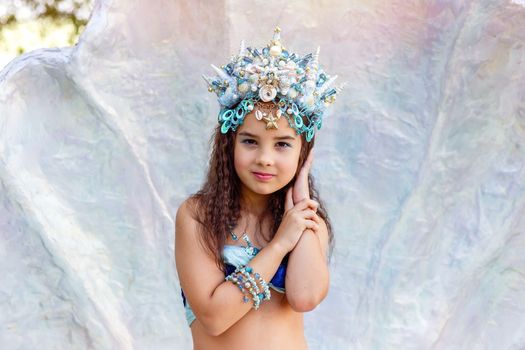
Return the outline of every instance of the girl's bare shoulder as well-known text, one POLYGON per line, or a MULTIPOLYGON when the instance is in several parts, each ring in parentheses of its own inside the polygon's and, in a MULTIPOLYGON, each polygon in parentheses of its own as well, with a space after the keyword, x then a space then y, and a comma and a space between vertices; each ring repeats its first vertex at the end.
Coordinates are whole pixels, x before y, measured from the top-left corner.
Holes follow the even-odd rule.
POLYGON ((198 221, 195 219, 201 216, 201 208, 198 199, 194 197, 189 197, 185 200, 184 200, 178 208, 176 216, 176 221, 183 220, 185 221, 190 220, 198 221))
POLYGON ((196 237, 196 232, 199 227, 199 224, 196 218, 198 217, 198 204, 196 199, 189 197, 181 203, 177 210, 175 221, 175 232, 176 240, 179 241, 183 240, 186 241, 188 240, 193 241, 196 237))

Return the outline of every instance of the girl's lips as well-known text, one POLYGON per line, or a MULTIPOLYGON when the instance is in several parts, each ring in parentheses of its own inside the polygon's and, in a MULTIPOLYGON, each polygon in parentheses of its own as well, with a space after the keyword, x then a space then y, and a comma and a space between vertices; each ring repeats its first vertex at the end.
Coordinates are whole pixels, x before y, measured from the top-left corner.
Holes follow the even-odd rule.
POLYGON ((271 179, 274 175, 265 173, 253 172, 252 172, 257 179, 263 181, 267 181, 271 179))

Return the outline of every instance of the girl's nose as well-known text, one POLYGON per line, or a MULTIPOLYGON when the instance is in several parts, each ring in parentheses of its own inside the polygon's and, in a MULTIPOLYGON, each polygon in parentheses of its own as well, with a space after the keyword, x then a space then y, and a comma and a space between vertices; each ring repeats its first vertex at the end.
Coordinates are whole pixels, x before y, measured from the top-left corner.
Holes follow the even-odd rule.
POLYGON ((260 165, 269 166, 273 165, 273 157, 271 156, 271 152, 263 150, 262 150, 257 154, 256 163, 260 165))

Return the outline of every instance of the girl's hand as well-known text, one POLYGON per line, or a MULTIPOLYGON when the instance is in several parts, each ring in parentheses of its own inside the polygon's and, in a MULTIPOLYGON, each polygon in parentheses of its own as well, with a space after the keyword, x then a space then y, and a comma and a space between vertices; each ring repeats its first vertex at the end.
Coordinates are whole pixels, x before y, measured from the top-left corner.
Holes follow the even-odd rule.
POLYGON ((319 229, 320 220, 315 211, 317 210, 318 203, 315 201, 307 198, 300 201, 294 205, 292 197, 292 188, 289 188, 286 195, 285 204, 285 212, 280 225, 273 239, 277 243, 288 252, 292 250, 299 240, 303 232, 307 229, 312 229, 316 233, 319 229))
POLYGON ((310 171, 312 165, 313 159, 313 147, 309 152, 306 160, 298 174, 293 188, 293 200, 295 204, 305 199, 309 199, 310 198, 309 194, 308 175, 310 171))

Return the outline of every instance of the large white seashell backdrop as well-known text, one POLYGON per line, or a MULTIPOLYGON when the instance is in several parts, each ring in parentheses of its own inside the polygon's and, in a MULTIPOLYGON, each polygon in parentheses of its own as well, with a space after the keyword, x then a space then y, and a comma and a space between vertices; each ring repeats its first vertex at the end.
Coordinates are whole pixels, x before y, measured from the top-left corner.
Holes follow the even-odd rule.
POLYGON ((200 75, 211 72, 209 64, 222 65, 245 38, 247 45, 262 46, 268 42, 276 25, 281 26, 283 45, 304 55, 321 45, 320 62, 327 72, 349 82, 318 135, 314 173, 333 222, 337 241, 332 267, 331 290, 326 300, 306 317, 306 333, 311 349, 519 349, 525 347, 525 30, 525 5, 522 0, 266 1, 187 1, 99 0, 84 35, 76 47, 33 51, 16 59, 0 72, 0 348, 8 349, 189 349, 192 341, 184 316, 173 258, 174 214, 182 199, 199 188, 206 167, 209 139, 219 109, 213 95, 208 93, 200 75))

